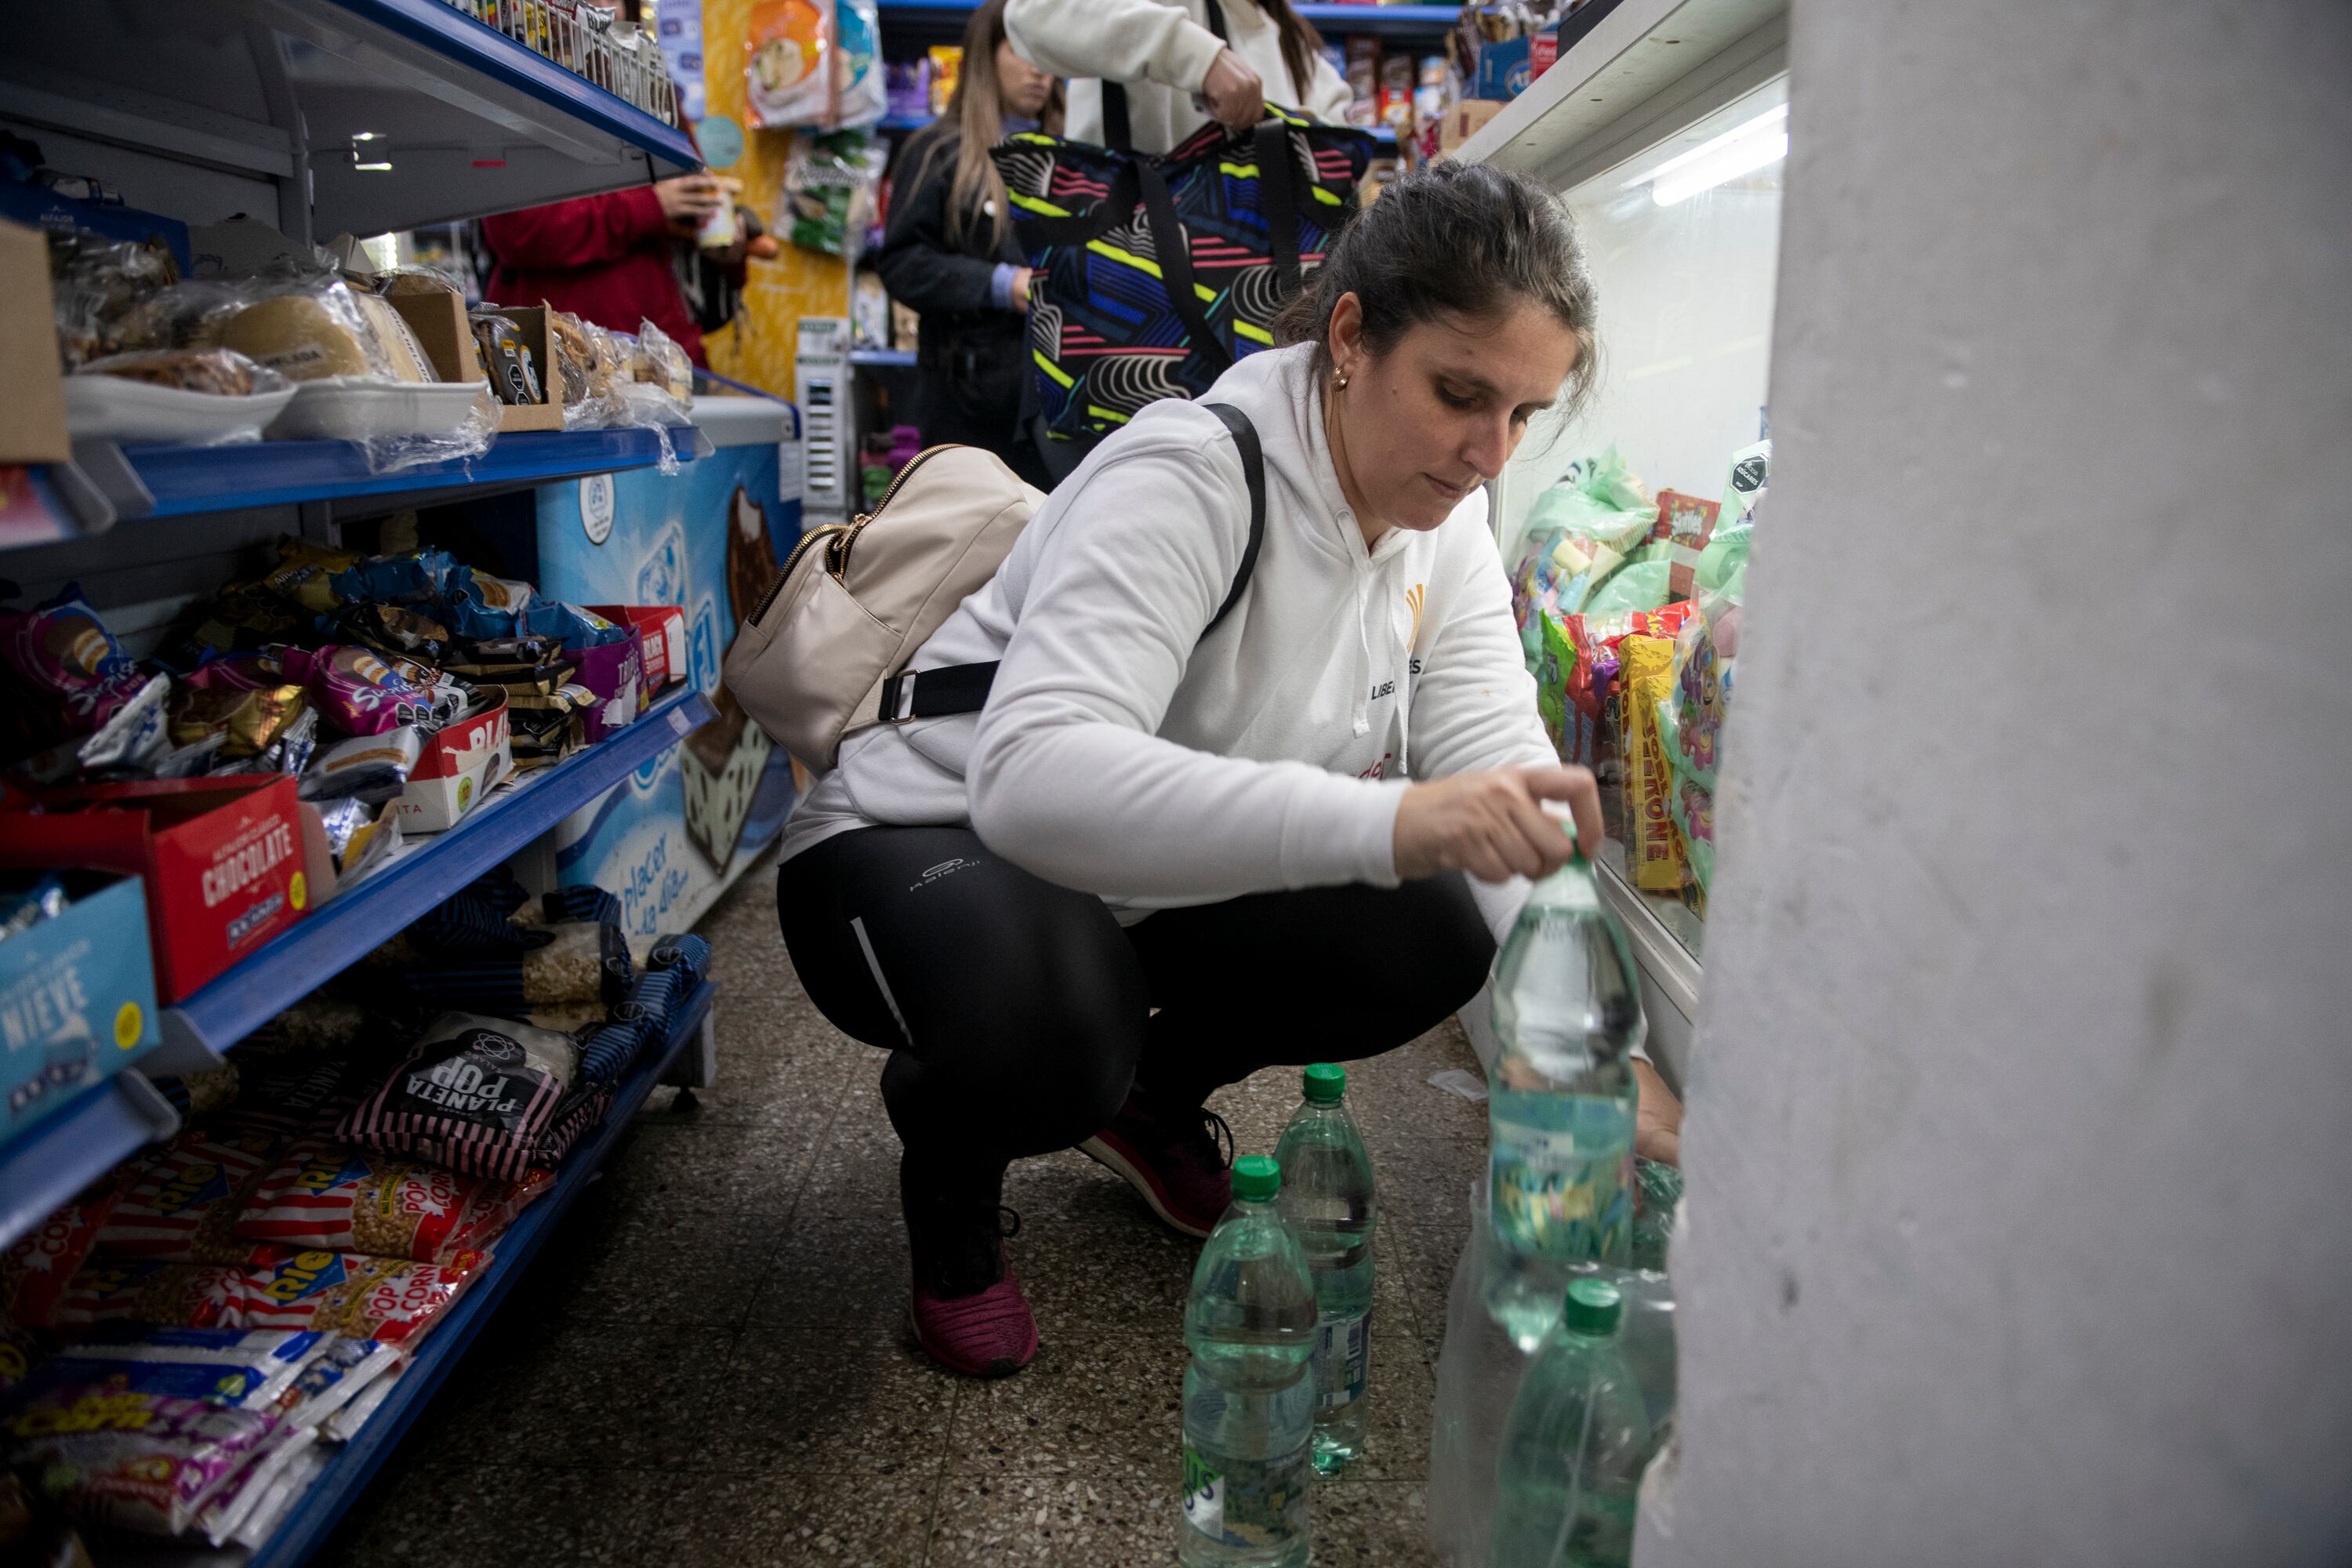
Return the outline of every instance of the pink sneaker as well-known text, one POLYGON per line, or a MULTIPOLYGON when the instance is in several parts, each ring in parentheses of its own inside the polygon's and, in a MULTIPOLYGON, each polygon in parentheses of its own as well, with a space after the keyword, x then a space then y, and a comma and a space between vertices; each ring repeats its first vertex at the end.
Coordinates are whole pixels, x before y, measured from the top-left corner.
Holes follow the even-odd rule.
POLYGON ((1126 1180, 1166 1225, 1196 1238, 1206 1238, 1230 1204, 1231 1130, 1222 1117, 1201 1107, 1162 1110, 1131 1089, 1117 1118, 1106 1128, 1079 1145, 1080 1150, 1126 1180))
POLYGON ((1018 1372, 1034 1357, 1040 1342, 1033 1313, 1009 1268, 1003 1241, 1019 1231, 1019 1215, 1000 1204, 1002 1171, 984 1181, 960 1181, 920 1173, 910 1159, 901 1159, 901 1200, 908 1225, 912 1265, 911 1321, 918 1342, 940 1364, 969 1376, 997 1377, 1018 1372))
POLYGON ((1039 1337, 1032 1310, 1005 1263, 1001 1244, 998 1248, 998 1279, 974 1295, 945 1297, 917 1283, 912 1293, 910 1315, 917 1340, 933 1359, 952 1371, 975 1377, 1000 1377, 1017 1373, 1033 1360, 1039 1347, 1039 1337))

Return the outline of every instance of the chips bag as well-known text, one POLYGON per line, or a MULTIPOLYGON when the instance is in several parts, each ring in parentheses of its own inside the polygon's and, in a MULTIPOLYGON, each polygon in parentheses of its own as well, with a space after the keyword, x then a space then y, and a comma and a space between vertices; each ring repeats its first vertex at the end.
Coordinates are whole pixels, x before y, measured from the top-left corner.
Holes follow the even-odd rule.
POLYGON ((59 1312, 61 1325, 74 1327, 128 1321, 193 1327, 306 1329, 396 1343, 424 1331, 456 1300, 484 1260, 480 1253, 462 1252, 437 1265, 329 1251, 256 1245, 241 1265, 163 1264, 147 1260, 98 1260, 87 1265, 65 1293, 59 1312))
POLYGON ((79 1523, 153 1536, 179 1536, 196 1527, 202 1509, 276 1443, 284 1441, 278 1418, 266 1413, 232 1408, 204 1401, 100 1386, 63 1385, 38 1392, 15 1410, 5 1423, 7 1464, 39 1474, 42 1489, 79 1523))
POLYGON ((342 1121, 336 1136, 361 1146, 414 1154, 453 1170, 520 1181, 535 1163, 535 1152, 578 1072, 578 1047, 569 1037, 509 1020, 450 1012, 437 1017, 385 1083, 342 1121))
POLYGON ((437 1262, 461 1251, 484 1249, 552 1180, 538 1170, 514 1184, 476 1178, 318 1138, 295 1143, 255 1191, 235 1227, 239 1237, 308 1249, 324 1249, 437 1262))
POLYGON ((126 1172, 97 1235, 97 1251, 117 1257, 139 1257, 175 1262, 226 1262, 243 1256, 232 1230, 246 1193, 267 1168, 278 1140, 268 1131, 199 1126, 185 1130, 162 1149, 139 1159, 126 1172))

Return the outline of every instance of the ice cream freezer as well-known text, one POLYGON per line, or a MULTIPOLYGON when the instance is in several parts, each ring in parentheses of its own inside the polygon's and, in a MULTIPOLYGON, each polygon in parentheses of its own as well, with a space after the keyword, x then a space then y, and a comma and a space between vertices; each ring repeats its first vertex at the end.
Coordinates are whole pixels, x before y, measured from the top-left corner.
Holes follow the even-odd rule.
MULTIPOLYGON (((1601 779, 1609 837, 1597 866, 1602 895, 1624 921, 1642 974, 1652 1057, 1679 1083, 1700 1000, 1706 892, 1713 879, 1718 753, 1737 755, 1738 731, 1727 729, 1751 538, 1770 551, 1769 381, 1789 99, 1786 0, 1621 0, 1457 154, 1530 176, 1562 196, 1576 226, 1599 304, 1600 372, 1587 396, 1552 428, 1534 430, 1490 489, 1495 524, 1544 720, 1564 758, 1591 766, 1601 779)), ((1495 1049, 1482 1001, 1465 1016, 1483 1057, 1495 1049)))
POLYGON ((563 822, 551 839, 552 875, 562 885, 599 885, 622 898, 625 930, 642 936, 689 927, 777 836, 794 799, 791 763, 724 690, 720 664, 742 619, 780 574, 782 560, 801 533, 800 432, 797 410, 776 399, 705 395, 696 398, 692 417, 714 447, 709 456, 681 462, 672 476, 650 468, 541 487, 534 495, 538 581, 548 594, 576 604, 679 606, 686 624, 686 679, 710 699, 718 715, 563 822))

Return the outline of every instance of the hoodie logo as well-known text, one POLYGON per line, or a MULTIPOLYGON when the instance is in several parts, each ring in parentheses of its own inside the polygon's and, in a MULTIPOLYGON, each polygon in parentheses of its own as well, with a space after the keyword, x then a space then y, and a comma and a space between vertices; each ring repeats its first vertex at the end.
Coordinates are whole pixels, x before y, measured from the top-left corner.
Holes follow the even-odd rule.
POLYGON ((1423 667, 1419 653, 1419 643, 1424 622, 1425 584, 1417 583, 1407 592, 1406 600, 1411 611, 1412 622, 1408 644, 1408 670, 1410 675, 1416 677, 1422 673, 1423 667))

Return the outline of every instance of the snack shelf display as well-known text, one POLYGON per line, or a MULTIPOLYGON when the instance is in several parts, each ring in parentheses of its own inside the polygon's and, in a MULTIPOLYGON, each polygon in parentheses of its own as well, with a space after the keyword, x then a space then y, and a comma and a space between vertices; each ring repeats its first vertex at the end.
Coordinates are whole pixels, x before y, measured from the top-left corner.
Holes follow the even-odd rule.
MULTIPOLYGON (((398 497, 404 505, 428 504, 435 494, 460 490, 473 498, 586 475, 655 467, 662 458, 664 437, 650 427, 505 433, 479 456, 371 474, 361 447, 341 440, 274 441, 215 447, 150 447, 120 448, 121 461, 140 488, 127 495, 110 495, 120 518, 163 518, 313 501, 398 497)), ((699 431, 688 426, 668 431, 669 444, 680 460, 708 456, 713 447, 699 431)))
MULTIPOLYGON (((410 841, 304 921, 164 1014, 163 1060, 201 1061, 230 1048, 295 998, 338 974, 446 897, 451 887, 516 852, 671 747, 713 713, 708 700, 689 686, 660 699, 626 729, 495 795, 448 831, 410 841)), ((173 1131, 177 1115, 135 1069, 91 1088, 23 1138, 0 1148, 0 1248, 4 1248, 78 1191, 143 1145, 173 1131)))
POLYGON ((248 1568, 290 1568, 308 1560, 364 1489, 581 1193, 593 1179, 645 1101, 698 1036, 709 1027, 716 985, 707 980, 677 1005, 665 1047, 650 1052, 621 1087, 607 1119, 569 1155, 554 1186, 529 1208, 499 1237, 493 1261, 445 1316, 410 1362, 386 1403, 331 1460, 277 1532, 249 1560, 248 1568))
POLYGON ((169 5, 42 5, 13 9, 8 68, 0 74, 0 119, 37 137, 47 132, 137 150, 119 174, 132 206, 183 209, 190 194, 223 212, 244 208, 301 240, 412 228, 638 184, 700 166, 691 138, 683 131, 441 0, 190 0, 169 5))
POLYGON ((1602 892, 1625 921, 1643 978, 1652 1053, 1670 1078, 1679 1076, 1696 1009, 1717 847, 1714 802, 1734 689, 1750 542, 1760 526, 1769 549, 1768 385, 1788 103, 1786 6, 1778 0, 1620 0, 1458 153, 1528 174, 1559 194, 1573 215, 1601 308, 1601 376, 1571 420, 1524 445, 1495 486, 1493 516, 1542 717, 1560 753, 1600 775, 1608 840, 1597 863, 1602 892))
POLYGON ((527 775, 485 802, 445 832, 404 843, 392 858, 275 941, 165 1013, 166 1050, 180 1037, 215 1054, 230 1047, 297 996, 340 973, 443 899, 473 870, 496 864, 535 840, 668 749, 713 715, 709 700, 689 686, 661 698, 624 730, 547 769, 527 775))

